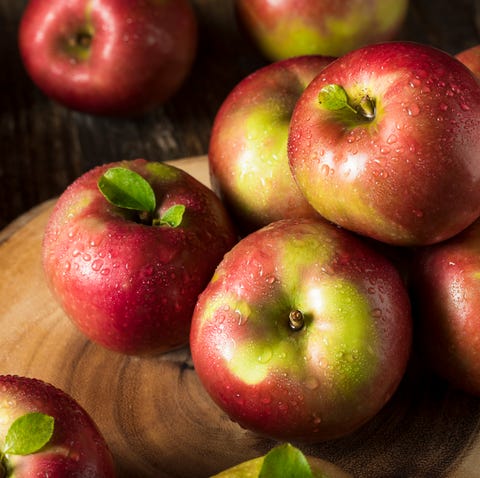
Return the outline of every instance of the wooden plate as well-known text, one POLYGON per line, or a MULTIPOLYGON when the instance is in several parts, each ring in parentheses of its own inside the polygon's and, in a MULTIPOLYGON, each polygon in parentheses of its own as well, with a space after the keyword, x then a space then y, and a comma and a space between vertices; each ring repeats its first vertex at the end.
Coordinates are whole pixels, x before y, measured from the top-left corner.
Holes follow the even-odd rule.
MULTIPOLYGON (((91 414, 109 443, 115 457, 120 477, 191 478, 207 477, 237 463, 264 453, 276 443, 242 429, 219 410, 205 393, 194 371, 188 348, 151 359, 126 357, 103 349, 89 341, 76 330, 53 299, 45 284, 41 264, 41 242, 44 228, 54 202, 53 200, 40 205, 15 221, 0 233, 0 325, 2 345, 0 349, 0 373, 35 377, 50 382, 73 396, 91 414)), ((396 395, 372 421, 351 436, 314 446, 300 446, 307 453, 332 461, 359 477, 399 477, 446 476, 458 478, 480 476, 480 400, 454 390, 430 374, 415 355, 411 365, 396 395)), ((208 185, 208 169, 205 157, 194 157, 173 162, 208 185)))

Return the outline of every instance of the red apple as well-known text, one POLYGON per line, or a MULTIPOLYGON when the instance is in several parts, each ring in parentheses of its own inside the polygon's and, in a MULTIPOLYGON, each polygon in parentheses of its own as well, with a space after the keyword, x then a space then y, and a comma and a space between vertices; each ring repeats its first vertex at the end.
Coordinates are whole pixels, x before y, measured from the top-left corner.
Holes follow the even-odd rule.
POLYGON ((291 121, 288 148, 290 167, 302 193, 321 215, 343 227, 384 242, 396 245, 423 245, 442 241, 460 232, 480 215, 480 85, 468 69, 449 54, 429 46, 408 42, 389 42, 367 46, 349 53, 328 65, 308 86, 297 103, 291 121))
POLYGON ((474 46, 464 50, 456 54, 455 57, 469 68, 476 76, 480 78, 480 44, 474 46))
POLYGON ((403 282, 392 264, 358 237, 323 220, 306 218, 277 221, 242 238, 224 257, 211 281, 199 298, 193 317, 190 341, 192 357, 196 372, 212 399, 232 419, 248 430, 280 440, 313 442, 330 439, 351 433, 375 415, 392 396, 404 374, 411 345, 411 322, 409 298, 403 282))
MULTIPOLYGON (((115 476, 113 460, 108 446, 96 425, 86 411, 68 394, 48 383, 32 378, 3 375, 0 379, 0 433, 1 441, 7 449, 2 451, 0 476, 13 476, 18 478, 37 477, 61 478, 70 477, 82 477, 111 478, 115 476), (19 417, 24 417, 28 414, 42 414, 53 419, 53 432, 46 444, 34 452, 23 454, 21 450, 15 450, 4 441, 11 427, 19 417)), ((30 426, 25 433, 17 433, 16 440, 21 448, 36 441, 32 431, 39 428, 30 426)))
POLYGON ((289 167, 287 153, 287 142, 290 119, 296 102, 307 85, 333 59, 320 56, 303 56, 277 62, 259 69, 242 80, 231 92, 224 101, 216 115, 211 134, 208 157, 212 185, 243 232, 250 232, 276 220, 291 217, 314 217, 318 214, 301 194, 293 179, 289 167))
POLYGON ((195 57, 197 42, 197 22, 192 8, 188 0, 164 0, 160 2, 140 0, 29 0, 22 17, 19 32, 19 47, 25 67, 34 82, 45 94, 70 108, 94 114, 109 115, 138 115, 164 103, 177 91, 188 75, 195 57))
POLYGON ((433 369, 455 386, 480 397, 480 317, 478 312, 480 308, 480 221, 476 221, 473 225, 450 240, 429 247, 421 248, 417 254, 412 273, 413 290, 418 318, 421 347, 433 369))
POLYGON ((337 57, 349 51, 368 44, 393 39, 398 33, 404 22, 408 8, 409 0, 274 0, 235 0, 235 7, 239 23, 265 57, 273 61, 301 55, 318 54, 337 57))
POLYGON ((191 318, 197 297, 210 279, 217 264, 236 241, 236 234, 224 208, 217 196, 209 189, 184 171, 164 163, 144 161, 139 159, 103 165, 90 170, 70 185, 57 201, 46 228, 43 245, 43 263, 47 281, 54 295, 73 322, 91 339, 107 348, 128 354, 149 354, 162 352, 187 344, 191 318), (152 225, 152 220, 131 210, 121 208, 108 202, 97 186, 100 178, 114 167, 135 172, 150 183, 157 204, 152 212, 157 219, 172 208, 182 204, 185 208, 180 224, 174 225, 152 225))

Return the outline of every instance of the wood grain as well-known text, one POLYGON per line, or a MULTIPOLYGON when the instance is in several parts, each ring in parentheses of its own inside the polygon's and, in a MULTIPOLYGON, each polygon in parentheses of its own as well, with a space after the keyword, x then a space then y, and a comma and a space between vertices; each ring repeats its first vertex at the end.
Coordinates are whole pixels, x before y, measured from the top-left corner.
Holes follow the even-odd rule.
MULTIPOLYGON (((50 200, 31 210, 0 233, 0 328, 2 335, 0 354, 0 373, 19 374, 43 379, 61 388, 78 400, 92 416, 105 436, 114 454, 120 477, 191 478, 207 477, 228 467, 266 452, 275 442, 241 429, 216 407, 204 391, 195 373, 188 347, 156 358, 127 357, 105 350, 90 342, 77 331, 57 305, 46 286, 41 266, 41 244, 44 228, 54 202, 50 200)), ((405 378, 395 396, 373 420, 351 436, 313 446, 298 445, 307 453, 333 462, 358 477, 430 477, 472 478, 480 476, 480 403, 478 399, 451 389, 427 370, 418 354, 414 354, 405 378)), ((206 158, 202 156, 174 162, 209 185, 206 158)))

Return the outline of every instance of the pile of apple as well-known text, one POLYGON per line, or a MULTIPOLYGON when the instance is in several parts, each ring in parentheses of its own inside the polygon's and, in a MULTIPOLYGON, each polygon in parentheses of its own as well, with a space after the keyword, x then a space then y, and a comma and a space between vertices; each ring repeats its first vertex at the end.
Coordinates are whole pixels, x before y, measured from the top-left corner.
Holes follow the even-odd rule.
MULTIPOLYGON (((480 218, 480 86, 470 54, 456 58, 430 46, 407 42, 383 42, 319 54, 274 51, 282 42, 261 32, 265 54, 276 61, 250 75, 236 86, 219 110, 213 126, 208 157, 212 191, 182 170, 162 163, 139 159, 98 166, 77 179, 59 198, 47 226, 43 244, 43 264, 48 285, 66 313, 88 338, 115 352, 139 356, 164 353, 189 343, 196 372, 212 399, 234 420, 249 430, 283 441, 323 441, 351 433, 377 414, 395 392, 404 375, 410 357, 414 328, 433 368, 454 385, 480 396, 479 340, 480 218)), ((123 53, 133 60, 122 73, 126 84, 107 83, 108 68, 95 80, 99 91, 85 89, 94 64, 107 56, 108 45, 99 53, 91 47, 102 11, 72 1, 55 13, 80 19, 57 45, 60 53, 54 67, 57 83, 52 83, 47 61, 26 45, 39 43, 54 34, 47 21, 48 1, 32 0, 23 20, 20 39, 26 67, 43 91, 70 107, 98 114, 142 113, 171 96, 185 78, 193 60, 197 27, 188 3, 175 0, 166 28, 180 18, 186 21, 182 55, 167 55, 152 76, 136 82, 131 72, 155 51, 146 49, 143 56, 132 55, 131 45, 139 41, 138 25, 150 24, 151 14, 146 2, 121 29, 123 53), (67 63, 80 63, 73 87, 65 78, 67 63), (159 82, 162 67, 179 72, 170 85, 159 82)), ((258 27, 248 23, 262 18, 255 1, 236 2, 237 13, 253 35, 258 27)), ((382 2, 393 10, 385 36, 397 29, 407 2, 382 2)), ((145 46, 158 46, 160 40, 152 35, 145 46)))

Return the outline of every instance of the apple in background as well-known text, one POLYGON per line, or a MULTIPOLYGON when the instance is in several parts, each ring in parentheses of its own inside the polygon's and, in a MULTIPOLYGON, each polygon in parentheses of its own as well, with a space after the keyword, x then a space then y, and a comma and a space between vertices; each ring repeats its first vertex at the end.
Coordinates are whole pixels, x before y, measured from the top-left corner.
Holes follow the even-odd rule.
POLYGON ((37 431, 42 428, 30 426, 26 434, 16 433, 17 446, 25 448, 12 454, 14 447, 7 439, 7 449, 2 451, 0 476, 29 477, 37 476, 54 478, 79 477, 113 478, 115 474, 113 460, 108 446, 96 425, 86 411, 69 395, 50 384, 36 379, 18 376, 2 375, 0 379, 0 435, 2 443, 16 420, 28 414, 41 414, 53 419, 53 434, 48 435, 49 440, 40 449, 24 454, 26 446, 36 442, 38 437, 33 436, 32 429, 37 431))
POLYGON ((441 376, 457 387, 480 397, 480 317, 478 312, 480 308, 480 221, 477 221, 468 228, 450 240, 431 246, 419 249, 413 262, 412 275, 412 297, 414 297, 415 311, 419 325, 419 343, 433 369, 441 376))
POLYGON ((317 54, 338 57, 353 49, 372 43, 394 39, 403 25, 408 9, 409 0, 275 0, 235 0, 234 4, 238 20, 243 29, 267 59, 274 61, 300 55, 317 54))
POLYGON ((111 116, 140 115, 166 102, 180 87, 188 75, 195 57, 197 45, 197 21, 193 10, 188 0, 165 0, 160 2, 132 0, 123 1, 109 0, 29 0, 22 16, 19 31, 19 48, 26 70, 36 85, 48 96, 70 108, 88 113, 111 116))
POLYGON ((469 68, 476 76, 480 78, 480 44, 464 50, 456 54, 455 57, 469 68))
POLYGON ((411 346, 411 319, 409 298, 404 284, 393 265, 358 237, 323 220, 303 218, 280 220, 254 232, 239 241, 225 256, 197 303, 192 322, 190 345, 195 370, 213 401, 232 419, 248 430, 280 440, 314 442, 336 438, 352 432, 374 416, 392 396, 404 375, 411 346))
POLYGON ((279 477, 318 478, 349 478, 353 477, 335 465, 322 459, 310 456, 306 456, 298 449, 287 443, 276 446, 265 455, 260 457, 249 460, 228 469, 212 477, 213 478, 247 478, 268 477, 272 478, 279 477))
POLYGON ((447 53, 429 46, 410 42, 386 42, 361 48, 347 54, 328 65, 308 86, 296 104, 291 121, 288 146, 289 163, 298 186, 307 199, 322 216, 343 227, 377 240, 396 245, 409 246, 430 244, 444 240, 460 232, 480 215, 480 84, 464 65, 447 53))
MULTIPOLYGON (((57 201, 45 230, 43 245, 43 264, 48 285, 66 313, 84 334, 104 347, 123 353, 139 355, 161 353, 187 344, 191 318, 198 294, 203 290, 223 256, 236 241, 237 237, 229 218, 218 197, 209 189, 187 173, 167 164, 139 159, 101 165, 87 172, 71 184, 57 201), (150 219, 146 214, 112 204, 103 195, 98 185, 112 171, 126 171, 143 180, 150 189, 154 202, 150 219), (183 215, 176 224, 159 224, 160 219, 177 207, 184 207, 183 215)), ((133 189, 130 184, 117 189, 133 189)))
POLYGON ((318 214, 301 194, 293 179, 289 167, 287 153, 288 128, 295 103, 309 82, 333 59, 314 55, 289 59, 270 64, 254 72, 241 81, 231 92, 224 101, 216 115, 211 134, 208 156, 212 187, 220 196, 241 231, 250 232, 276 220, 291 217, 314 217, 318 214))

